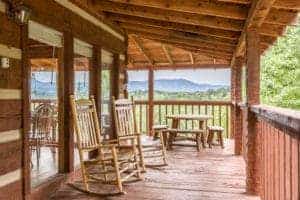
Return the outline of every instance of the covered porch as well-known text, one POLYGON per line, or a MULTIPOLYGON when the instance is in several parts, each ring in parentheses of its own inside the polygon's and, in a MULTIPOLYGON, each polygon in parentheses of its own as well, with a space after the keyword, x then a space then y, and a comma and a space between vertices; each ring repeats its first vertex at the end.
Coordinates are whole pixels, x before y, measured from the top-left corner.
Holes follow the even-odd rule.
MULTIPOLYGON (((252 0, 175 1, 109 0, 96 1, 90 0, 56 0, 52 1, 26 0, 15 1, 0 0, 0 20, 4 25, 0 35, 0 55, 1 59, 0 76, 0 199, 175 199, 228 199, 298 200, 300 196, 300 115, 299 111, 262 105, 260 99, 260 66, 261 56, 282 36, 289 25, 298 25, 298 15, 300 4, 298 0, 252 0), (222 126, 225 141, 224 150, 218 146, 207 148, 207 134, 202 147, 197 150, 193 142, 179 142, 167 152, 168 166, 147 169, 142 182, 124 184, 126 195, 101 197, 97 194, 83 192, 71 187, 70 183, 80 182, 82 177, 78 161, 77 148, 71 111, 70 95, 78 98, 95 97, 96 117, 101 126, 101 139, 116 139, 116 123, 112 105, 114 99, 131 98, 128 89, 129 79, 128 73, 132 71, 147 71, 147 98, 134 100, 137 132, 152 137, 155 133, 154 126, 166 124, 171 128, 182 128, 189 131, 201 125, 184 121, 175 127, 168 121, 169 115, 195 115, 208 117, 201 133, 206 133, 208 126, 222 126), (201 70, 203 69, 225 69, 230 71, 230 84, 228 90, 228 98, 213 100, 199 100, 155 99, 155 73, 164 70, 201 70), (41 105, 53 111, 52 116, 46 116, 47 130, 41 133, 53 134, 33 143, 39 138, 33 135, 37 121, 45 116, 34 116, 41 105), (41 87, 41 96, 51 90, 53 96, 41 99, 34 93, 37 82, 33 82, 35 72, 45 72, 51 79, 49 87, 41 87), (20 21, 19 16, 29 8, 31 9, 29 21, 20 21), (77 80, 77 72, 83 72, 83 83, 77 80), (42 158, 38 159, 37 146, 41 148, 42 158), (77 89, 84 85, 84 92, 80 93, 77 89)), ((90 183, 94 191, 101 191, 105 185, 90 183)), ((93 157, 92 152, 85 157, 93 157)))

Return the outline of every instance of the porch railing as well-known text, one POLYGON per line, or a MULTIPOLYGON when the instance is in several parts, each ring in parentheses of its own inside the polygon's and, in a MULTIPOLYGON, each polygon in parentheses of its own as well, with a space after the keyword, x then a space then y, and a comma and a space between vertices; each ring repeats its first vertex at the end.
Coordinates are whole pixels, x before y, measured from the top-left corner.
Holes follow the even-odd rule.
MULTIPOLYGON (((247 111, 254 114, 256 122, 255 129, 256 135, 256 142, 257 162, 256 167, 258 170, 259 190, 262 200, 276 199, 280 200, 284 200, 288 199, 292 200, 296 200, 300 199, 300 121, 300 112, 267 106, 258 105, 256 106, 251 106, 247 111)), ((243 152, 246 152, 247 135, 245 135, 245 131, 243 131, 243 152)), ((241 107, 242 111, 242 118, 246 118, 247 107, 241 107)))
MULTIPOLYGON (((225 131, 226 138, 230 138, 230 123, 231 115, 230 117, 231 102, 227 101, 196 101, 174 100, 155 100, 153 102, 154 106, 153 111, 154 115, 153 124, 166 124, 171 125, 171 121, 166 119, 166 116, 172 114, 204 114, 211 115, 213 118, 208 121, 208 125, 216 125, 224 127, 225 131)), ((140 133, 149 133, 148 127, 149 121, 148 113, 149 115, 149 104, 147 100, 136 100, 135 103, 136 107, 135 109, 136 111, 137 127, 140 133)), ((180 127, 187 129, 193 128, 197 125, 190 121, 181 121, 180 127)))

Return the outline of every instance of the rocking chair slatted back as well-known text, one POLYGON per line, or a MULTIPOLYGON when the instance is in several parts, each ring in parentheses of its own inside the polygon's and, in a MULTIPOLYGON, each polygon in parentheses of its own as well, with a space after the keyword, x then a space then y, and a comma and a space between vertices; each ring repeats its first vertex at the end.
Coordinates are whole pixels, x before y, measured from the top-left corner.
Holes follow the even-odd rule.
POLYGON ((53 106, 49 104, 41 104, 34 110, 33 125, 33 133, 32 137, 46 140, 47 139, 48 140, 52 139, 52 131, 54 131, 55 127, 55 110, 53 106))
POLYGON ((96 148, 100 146, 100 128, 97 115, 94 97, 92 95, 89 100, 83 99, 77 100, 76 101, 74 96, 71 96, 70 101, 71 99, 71 104, 73 115, 73 119, 75 123, 75 128, 78 148, 81 149, 92 149, 96 148))
POLYGON ((136 135, 137 133, 136 121, 135 116, 135 111, 133 99, 131 100, 125 99, 121 99, 115 100, 113 97, 113 104, 114 114, 116 126, 117 135, 118 137, 131 136, 136 135))

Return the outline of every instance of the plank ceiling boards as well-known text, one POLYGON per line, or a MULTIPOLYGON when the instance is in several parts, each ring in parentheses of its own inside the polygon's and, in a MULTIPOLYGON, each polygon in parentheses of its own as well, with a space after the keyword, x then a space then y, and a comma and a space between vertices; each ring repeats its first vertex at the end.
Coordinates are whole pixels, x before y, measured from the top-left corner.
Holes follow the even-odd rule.
POLYGON ((259 30, 261 54, 270 46, 276 42, 277 37, 283 34, 287 25, 295 24, 295 20, 300 9, 300 0, 213 0, 209 1, 201 0, 191 0, 187 1, 175 0, 129 0, 104 0, 100 1, 88 0, 83 1, 73 0, 73 3, 85 8, 88 12, 114 22, 122 27, 129 36, 128 54, 130 62, 130 67, 135 65, 139 66, 142 64, 159 65, 198 64, 209 64, 219 63, 230 66, 235 63, 235 57, 243 57, 245 52, 245 34, 249 28, 255 28, 259 30))

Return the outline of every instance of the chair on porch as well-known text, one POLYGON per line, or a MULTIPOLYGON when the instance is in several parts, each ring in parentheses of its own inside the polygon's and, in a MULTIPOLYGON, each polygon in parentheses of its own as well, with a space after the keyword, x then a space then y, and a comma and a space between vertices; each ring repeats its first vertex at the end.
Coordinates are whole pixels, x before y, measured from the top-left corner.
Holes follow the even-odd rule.
MULTIPOLYGON (((139 180, 141 180, 140 168, 139 167, 137 155, 136 145, 133 145, 132 148, 125 151, 119 149, 117 145, 114 141, 108 141, 104 142, 101 137, 99 123, 95 105, 95 101, 92 96, 88 99, 75 100, 74 96, 70 96, 73 120, 75 125, 75 129, 80 161, 82 175, 85 192, 92 192, 89 183, 91 181, 96 181, 104 183, 112 183, 116 184, 120 193, 124 194, 123 186, 123 182, 127 181, 134 176, 139 180), (84 154, 92 151, 97 151, 97 155, 96 158, 84 158, 84 154)), ((106 193, 105 195, 117 194, 115 193, 106 193)), ((132 140, 133 144, 136 141, 132 140)))
POLYGON ((133 99, 129 100, 130 99, 117 99, 113 98, 113 107, 117 138, 120 147, 127 147, 133 144, 126 143, 126 138, 136 138, 139 155, 140 163, 144 172, 146 169, 145 159, 162 158, 163 164, 148 164, 146 165, 154 167, 167 165, 166 156, 166 150, 165 148, 163 134, 160 134, 159 140, 154 140, 153 137, 145 135, 142 136, 137 130, 135 115, 135 107, 133 99))

